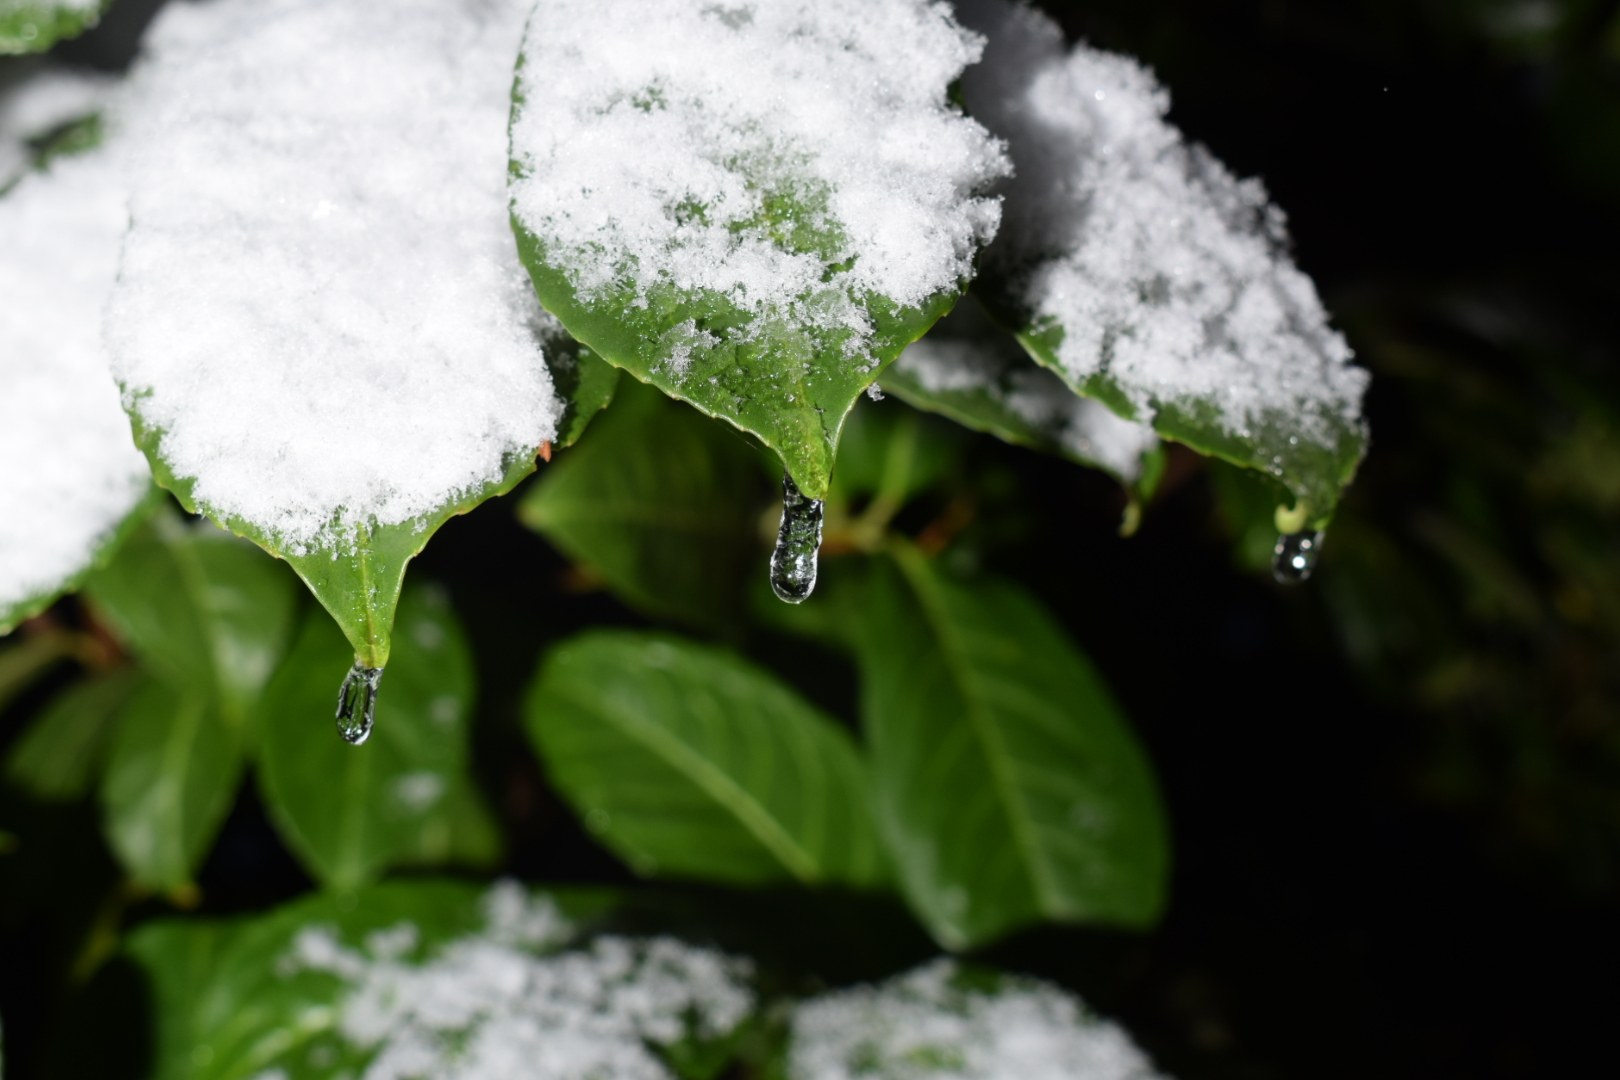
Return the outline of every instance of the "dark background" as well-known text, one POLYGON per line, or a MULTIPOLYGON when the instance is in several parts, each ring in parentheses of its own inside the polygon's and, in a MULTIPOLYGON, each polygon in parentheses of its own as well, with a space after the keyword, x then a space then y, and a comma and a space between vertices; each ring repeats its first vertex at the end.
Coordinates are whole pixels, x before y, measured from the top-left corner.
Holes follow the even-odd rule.
MULTIPOLYGON (((1615 351, 1620 332, 1620 2, 1306 2, 1275 0, 1047 2, 1071 37, 1140 56, 1173 91, 1173 120, 1241 175, 1260 175, 1290 216, 1296 255, 1375 377, 1368 405, 1373 447, 1311 584, 1286 591, 1237 557, 1217 484, 1198 459, 1179 453, 1138 537, 1115 537, 1120 496, 1107 479, 981 438, 972 443, 971 477, 989 523, 965 538, 986 565, 1034 587, 1104 670, 1151 749, 1172 811, 1178 859, 1168 919, 1149 936, 1044 928, 992 948, 984 959, 1066 982, 1127 1025, 1167 1072, 1183 1077, 1527 1077, 1601 1074, 1620 1063, 1610 1025, 1620 998, 1620 432, 1615 351)), ((446 582, 479 650, 479 776, 509 831, 511 871, 529 880, 630 880, 549 794, 517 728, 517 699, 543 645, 588 624, 642 621, 602 593, 581 593, 561 556, 513 521, 508 498, 448 524, 412 571, 446 582)), ((0 900, 0 999, 10 1077, 112 1075, 83 1056, 94 1045, 138 1075, 143 1008, 139 985, 115 964, 86 984, 69 969, 87 927, 166 914, 159 902, 123 904, 90 807, 50 812, 1 795, 8 821, 53 815, 50 873, 8 867, 0 900)), ((877 973, 927 950, 902 913, 876 905, 687 893, 683 901, 756 934, 843 942, 822 959, 831 978, 877 973)), ((252 910, 309 888, 246 791, 202 877, 203 913, 252 910)), ((127 61, 152 0, 119 0, 102 29, 57 51, 70 62, 115 67, 127 61)), ((843 660, 816 654, 796 680, 827 707, 851 714, 855 677, 843 660)), ((37 695, 0 716, 0 740, 11 741, 37 695)), ((762 635, 752 647, 766 661, 786 655, 784 644, 762 635)))

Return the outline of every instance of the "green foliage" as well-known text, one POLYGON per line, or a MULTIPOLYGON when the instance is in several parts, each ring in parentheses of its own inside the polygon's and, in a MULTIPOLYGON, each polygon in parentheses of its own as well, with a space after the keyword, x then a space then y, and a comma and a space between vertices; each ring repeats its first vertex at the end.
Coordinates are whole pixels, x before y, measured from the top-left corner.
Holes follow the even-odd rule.
POLYGON ((543 344, 546 361, 556 393, 564 404, 564 413, 558 423, 558 436, 554 444, 555 448, 567 448, 577 441, 596 414, 607 407, 613 400, 620 380, 620 370, 600 358, 587 347, 567 335, 559 326, 555 333, 545 335, 543 344))
POLYGON ((723 651, 664 636, 598 631, 562 644, 548 657, 530 698, 528 728, 554 783, 603 842, 643 872, 753 886, 786 880, 868 886, 882 882, 887 871, 872 825, 865 767, 846 732, 768 674, 723 651))
POLYGON ((88 794, 100 774, 120 711, 142 678, 139 670, 128 666, 105 675, 84 678, 53 699, 32 722, 6 757, 5 774, 9 781, 36 798, 47 801, 74 801, 88 794))
POLYGON ((245 763, 246 733, 242 725, 226 719, 219 699, 195 685, 178 690, 155 678, 138 687, 125 706, 109 753, 101 790, 108 840, 123 864, 139 883, 169 892, 190 884, 231 804, 245 763))
POLYGON ((438 853, 447 861, 485 862, 498 847, 467 775, 467 731, 474 689, 472 661, 463 631, 440 590, 412 587, 401 600, 396 661, 388 670, 371 740, 358 749, 342 742, 331 728, 336 690, 349 666, 343 640, 329 620, 314 611, 304 622, 296 642, 266 690, 258 714, 261 777, 272 813, 288 843, 318 880, 336 889, 354 889, 375 878, 387 866, 438 853))
POLYGON ((1040 918, 1144 926, 1155 922, 1164 905, 1169 859, 1167 828, 1147 761, 1098 675, 1041 608, 1020 589, 995 581, 952 582, 913 548, 901 546, 873 567, 857 605, 849 605, 862 673, 862 714, 871 748, 878 818, 912 907, 941 941, 954 947, 980 943, 1040 918))
POLYGON ((706 625, 721 623, 735 616, 741 601, 741 567, 749 564, 757 543, 758 510, 764 501, 755 454, 732 432, 650 388, 628 379, 616 404, 581 445, 549 468, 518 506, 519 518, 571 557, 587 566, 636 607, 656 616, 706 625))
POLYGON ((96 25, 111 0, 99 0, 93 3, 74 2, 54 3, 49 0, 0 0, 0 56, 44 52, 59 41, 73 38, 96 25))

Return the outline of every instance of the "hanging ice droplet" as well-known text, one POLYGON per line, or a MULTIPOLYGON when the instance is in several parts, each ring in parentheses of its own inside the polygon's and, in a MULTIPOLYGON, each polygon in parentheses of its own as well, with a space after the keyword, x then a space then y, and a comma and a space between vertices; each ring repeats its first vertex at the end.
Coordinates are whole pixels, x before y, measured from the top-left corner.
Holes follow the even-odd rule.
POLYGON ((789 474, 783 474, 783 512, 776 545, 772 556, 770 571, 773 590, 782 601, 797 604, 808 598, 815 586, 818 569, 818 553, 822 535, 824 500, 805 498, 789 474))
POLYGON ((1281 584, 1294 585, 1306 581, 1314 571, 1324 537, 1321 531, 1306 530, 1300 532, 1280 535, 1276 544, 1272 566, 1274 579, 1281 584))
POLYGON ((336 720, 339 733, 346 742, 357 746, 363 744, 371 733, 379 684, 385 669, 366 667, 357 660, 345 678, 340 689, 336 720))

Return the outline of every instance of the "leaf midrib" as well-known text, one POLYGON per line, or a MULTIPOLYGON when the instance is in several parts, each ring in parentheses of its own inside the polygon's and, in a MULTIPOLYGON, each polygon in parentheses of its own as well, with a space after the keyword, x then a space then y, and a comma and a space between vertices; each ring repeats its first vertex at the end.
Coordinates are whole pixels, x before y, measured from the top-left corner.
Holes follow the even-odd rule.
POLYGON ((918 599, 929 628, 946 657, 948 674, 963 700, 971 728, 984 751, 990 769, 992 785, 1006 813, 1038 904, 1045 911, 1056 910, 1056 892, 1035 831, 1036 827, 1013 773, 1014 765, 993 720, 983 692, 973 677, 969 651, 954 631, 944 608, 944 602, 919 552, 908 546, 897 546, 894 558, 918 599))
POLYGON ((734 816, 752 836, 795 877, 805 884, 816 884, 822 880, 823 874, 814 857, 802 847, 755 797, 688 744, 663 726, 617 708, 611 702, 599 699, 585 700, 563 690, 557 696, 586 712, 600 714, 633 741, 638 741, 734 816))

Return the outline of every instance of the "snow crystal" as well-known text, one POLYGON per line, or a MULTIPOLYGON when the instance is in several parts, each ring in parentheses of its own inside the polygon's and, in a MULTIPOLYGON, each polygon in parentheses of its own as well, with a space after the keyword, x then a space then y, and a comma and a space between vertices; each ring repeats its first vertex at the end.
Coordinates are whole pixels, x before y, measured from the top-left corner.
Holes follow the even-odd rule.
POLYGON ((895 363, 896 374, 908 376, 930 394, 965 393, 982 394, 1036 430, 1045 433, 1074 456, 1098 466, 1127 482, 1139 478, 1142 457, 1159 443, 1151 427, 1119 417, 1098 402, 1075 394, 1059 377, 1035 364, 1011 335, 994 326, 971 299, 964 299, 930 334, 907 348, 895 363))
MULTIPOLYGON (((770 320, 790 320, 865 337, 873 330, 863 304, 872 293, 913 306, 970 275, 974 253, 995 232, 998 204, 975 194, 1007 170, 999 145, 947 103, 946 87, 978 54, 981 42, 952 23, 944 7, 913 0, 760 0, 728 6, 701 0, 540 0, 526 37, 512 142, 521 175, 512 185, 513 210, 586 303, 625 288, 643 305, 666 289, 719 295, 757 321, 739 333, 763 335, 770 320), (788 226, 767 220, 785 204, 795 208, 788 226)), ((678 376, 691 361, 693 348, 716 344, 690 325, 677 327, 665 344, 666 360, 678 376)))
POLYGON ((80 156, 58 158, 47 170, 25 174, 0 205, 0 413, 0 559, 0 612, 34 597, 52 593, 89 566, 96 548, 138 504, 150 485, 146 461, 136 448, 107 364, 101 336, 101 316, 115 276, 120 240, 127 222, 115 158, 109 150, 94 150, 80 156))
POLYGON ((1029 8, 999 0, 962 0, 957 11, 965 24, 988 35, 985 60, 965 74, 962 88, 971 113, 1009 143, 1017 172, 1005 186, 1005 219, 1000 235, 984 256, 986 268, 1007 279, 1037 331, 1056 324, 1064 332, 1057 357, 1076 382, 1098 374, 1112 378, 1145 420, 1166 404, 1211 403, 1228 433, 1242 433, 1285 415, 1303 436, 1331 444, 1336 427, 1357 425, 1367 374, 1349 365, 1350 350, 1331 327, 1311 282, 1287 257, 1283 214, 1270 204, 1259 180, 1238 181, 1213 157, 1164 121, 1170 98, 1148 70, 1130 58, 1079 45, 1067 51, 1057 24, 1029 8))
POLYGON ((114 365, 128 404, 163 432, 160 453, 212 515, 241 518, 298 552, 345 541, 357 526, 404 523, 500 477, 504 463, 552 438, 559 409, 535 334, 539 312, 507 224, 505 127, 511 78, 527 4, 513 0, 216 0, 169 3, 155 24, 121 119, 133 144, 130 231, 107 324, 114 365))
POLYGON ((1148 1060, 1117 1025, 1091 1016, 1075 998, 1051 986, 1031 980, 1004 978, 995 993, 958 987, 956 967, 942 959, 875 988, 864 986, 829 994, 799 1006, 794 1013, 788 1069, 791 1080, 856 1080, 873 1076, 895 1080, 1160 1080, 1148 1060))
POLYGON ((32 157, 28 142, 47 136, 67 124, 90 116, 100 109, 114 83, 110 76, 58 67, 46 67, 0 94, 0 189, 24 170, 32 157))
POLYGON ((754 1007, 746 966, 719 953, 665 938, 639 940, 605 935, 578 949, 538 956, 534 950, 557 945, 567 934, 567 924, 547 900, 529 900, 518 885, 504 882, 485 898, 489 925, 484 932, 452 941, 422 963, 406 960, 417 948, 417 929, 408 922, 368 936, 364 952, 344 946, 331 930, 311 926, 301 931, 281 968, 283 976, 305 969, 330 972, 350 984, 338 1013, 337 1030, 348 1044, 374 1054, 359 1080, 405 1080, 427 1076, 449 1080, 669 1080, 671 1074, 647 1044, 671 1045, 689 1036, 716 1038, 734 1029, 754 1007))

